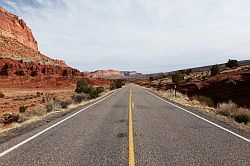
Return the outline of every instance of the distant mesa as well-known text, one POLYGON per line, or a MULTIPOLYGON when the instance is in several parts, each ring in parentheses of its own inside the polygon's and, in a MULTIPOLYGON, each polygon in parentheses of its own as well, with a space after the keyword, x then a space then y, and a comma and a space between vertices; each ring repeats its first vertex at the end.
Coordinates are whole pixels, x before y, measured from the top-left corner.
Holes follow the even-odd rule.
POLYGON ((135 72, 137 71, 126 71, 110 70, 98 70, 96 71, 87 73, 87 76, 91 78, 97 78, 114 79, 126 79, 131 78, 142 77, 144 76, 140 73, 135 72))

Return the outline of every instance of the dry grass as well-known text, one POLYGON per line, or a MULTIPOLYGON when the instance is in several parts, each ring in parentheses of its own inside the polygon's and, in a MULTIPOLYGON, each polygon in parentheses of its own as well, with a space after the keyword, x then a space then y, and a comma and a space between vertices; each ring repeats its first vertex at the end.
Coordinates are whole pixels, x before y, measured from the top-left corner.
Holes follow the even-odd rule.
POLYGON ((217 108, 213 107, 213 103, 211 99, 207 97, 203 96, 195 96, 191 98, 190 98, 186 95, 177 92, 175 97, 174 91, 157 91, 153 89, 156 92, 165 98, 185 106, 194 108, 201 111, 206 113, 211 116, 218 118, 218 119, 230 124, 236 125, 236 127, 238 127, 244 130, 249 131, 250 129, 250 109, 238 107, 236 104, 231 101, 227 103, 221 103, 216 107, 217 108))
MULTIPOLYGON (((57 113, 63 111, 68 112, 77 107, 82 106, 100 99, 101 98, 105 97, 111 93, 112 93, 117 90, 115 90, 109 91, 107 90, 101 93, 99 98, 94 99, 80 102, 81 103, 76 103, 72 101, 67 100, 65 101, 61 101, 51 102, 46 104, 42 104, 34 107, 29 107, 24 113, 20 114, 19 113, 19 117, 18 121, 7 125, 5 125, 2 123, 0 123, 0 134, 9 130, 13 129, 18 128, 24 125, 30 124, 43 119, 47 117, 48 116, 52 116, 57 113), (48 107, 49 104, 52 107, 48 107), (65 109, 61 108, 64 107, 65 109), (50 112, 49 110, 50 108, 50 112)), ((1 114, 0 117, 2 116, 1 114)))
POLYGON ((231 101, 227 102, 229 103, 222 103, 218 104, 217 109, 217 113, 222 115, 225 116, 230 116, 236 113, 238 108, 237 109, 237 105, 231 101))
POLYGON ((25 115, 28 117, 38 116, 42 116, 46 114, 47 112, 46 106, 42 104, 32 107, 27 108, 26 112, 25 110, 25 115))
POLYGON ((217 113, 222 115, 225 116, 231 117, 235 119, 236 122, 241 123, 248 124, 250 121, 250 110, 245 108, 238 107, 236 104, 231 101, 227 102, 229 103, 220 103, 217 108, 217 113))
POLYGON ((201 109, 207 111, 214 112, 216 108, 210 107, 211 103, 212 102, 208 99, 200 96, 199 98, 197 97, 190 98, 186 95, 182 94, 178 92, 176 92, 176 98, 174 92, 175 91, 161 91, 160 94, 164 97, 177 103, 179 103, 185 106, 192 107, 199 109, 201 109), (209 102, 205 101, 208 100, 209 102))

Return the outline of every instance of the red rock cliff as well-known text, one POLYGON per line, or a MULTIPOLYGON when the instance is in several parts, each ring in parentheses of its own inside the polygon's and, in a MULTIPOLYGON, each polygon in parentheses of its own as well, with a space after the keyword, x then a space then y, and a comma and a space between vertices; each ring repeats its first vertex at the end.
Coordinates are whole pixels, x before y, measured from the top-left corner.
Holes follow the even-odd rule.
POLYGON ((45 55, 41 54, 38 50, 38 45, 33 35, 31 30, 22 19, 19 19, 18 16, 12 14, 5 10, 4 8, 0 7, 0 58, 6 58, 16 60, 21 60, 25 62, 33 62, 46 65, 53 65, 66 66, 65 62, 60 60, 55 60, 50 58, 45 55))
POLYGON ((38 46, 36 41, 34 38, 30 28, 29 28, 23 20, 5 10, 4 8, 0 7, 0 32, 1 36, 7 37, 15 39, 19 42, 28 47, 36 51, 38 51, 38 46))

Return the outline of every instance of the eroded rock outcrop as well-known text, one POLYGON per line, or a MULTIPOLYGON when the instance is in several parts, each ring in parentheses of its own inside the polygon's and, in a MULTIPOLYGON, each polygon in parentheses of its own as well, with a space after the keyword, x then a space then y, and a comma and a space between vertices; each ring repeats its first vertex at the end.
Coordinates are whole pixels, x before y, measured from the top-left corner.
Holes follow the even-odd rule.
POLYGON ((66 66, 65 62, 60 60, 55 60, 50 58, 45 55, 41 54, 38 50, 38 46, 37 42, 34 37, 31 30, 22 19, 19 19, 17 15, 12 14, 4 9, 5 8, 0 7, 0 58, 7 58, 15 60, 21 60, 25 62, 33 62, 41 64, 49 65, 53 65, 66 66))
POLYGON ((38 47, 37 42, 33 36, 31 30, 22 19, 19 19, 18 16, 12 14, 4 9, 5 8, 0 7, 0 28, 0 32, 1 36, 11 38, 16 40, 22 44, 34 50, 34 51, 38 51, 38 47))

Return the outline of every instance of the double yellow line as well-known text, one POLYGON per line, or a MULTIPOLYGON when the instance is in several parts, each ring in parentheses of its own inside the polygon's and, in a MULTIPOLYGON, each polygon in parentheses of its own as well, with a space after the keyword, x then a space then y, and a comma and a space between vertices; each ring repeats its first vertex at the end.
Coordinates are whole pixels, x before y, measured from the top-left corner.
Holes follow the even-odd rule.
POLYGON ((133 122, 132 115, 132 110, 134 106, 132 100, 132 96, 131 89, 130 87, 129 100, 129 137, 128 142, 129 140, 128 144, 129 142, 129 166, 135 166, 134 148, 133 133, 133 127, 132 120, 133 122))

